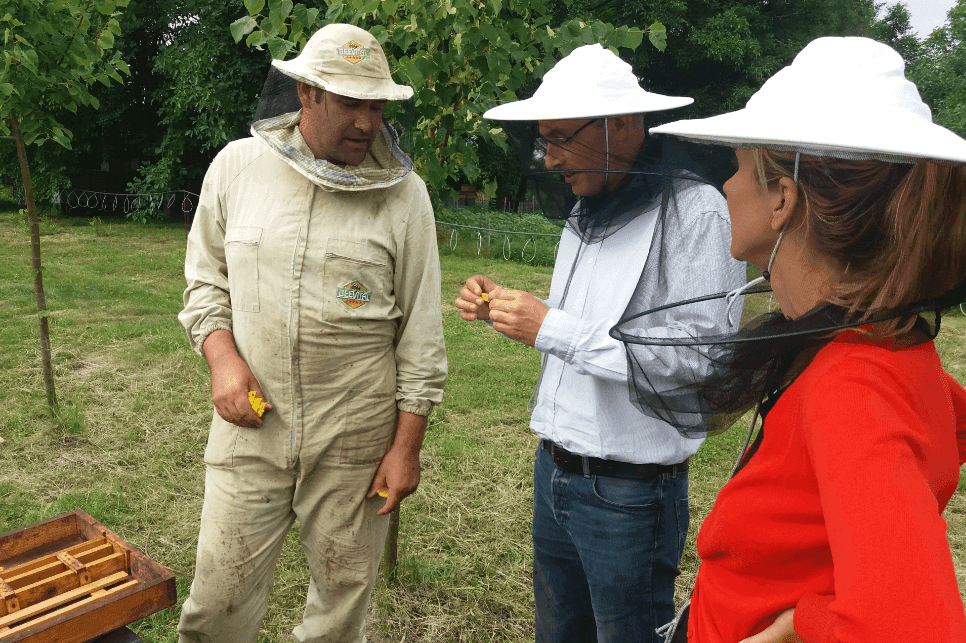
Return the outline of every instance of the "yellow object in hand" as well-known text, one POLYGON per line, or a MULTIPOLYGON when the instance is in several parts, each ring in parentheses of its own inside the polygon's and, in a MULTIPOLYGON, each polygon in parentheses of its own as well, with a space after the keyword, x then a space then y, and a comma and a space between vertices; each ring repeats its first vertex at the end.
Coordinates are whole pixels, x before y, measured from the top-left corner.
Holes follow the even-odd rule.
POLYGON ((380 497, 387 498, 388 498, 389 494, 389 489, 384 487, 382 488, 377 489, 377 493, 380 497))
POLYGON ((253 391, 249 391, 248 396, 251 407, 258 417, 262 416, 265 410, 266 405, 265 401, 261 398, 257 397, 257 394, 253 391))
POLYGON ((484 292, 480 294, 480 297, 483 301, 488 303, 489 301, 488 294, 484 292))

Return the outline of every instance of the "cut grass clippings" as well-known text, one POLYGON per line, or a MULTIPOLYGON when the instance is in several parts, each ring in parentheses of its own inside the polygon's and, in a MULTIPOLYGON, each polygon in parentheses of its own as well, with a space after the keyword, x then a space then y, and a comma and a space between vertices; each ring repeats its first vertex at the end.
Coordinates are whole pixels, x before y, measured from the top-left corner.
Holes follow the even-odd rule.
MULTIPOLYGON (((5 261, 0 264, 0 380, 4 393, 0 425, 0 533, 75 509, 84 510, 176 574, 179 606, 190 586, 203 492, 203 452, 212 411, 207 366, 189 347, 176 317, 181 307, 185 239, 181 225, 140 226, 112 220, 48 219, 42 242, 59 411, 53 418, 46 409, 30 268, 29 240, 15 212, 0 212, 0 243, 5 261)), ((445 402, 433 413, 422 456, 423 474, 419 490, 402 504, 397 582, 378 581, 373 601, 372 641, 423 643, 532 642, 531 535, 532 462, 537 440, 529 430, 526 406, 540 367, 537 354, 478 323, 461 322, 452 303, 466 277, 479 272, 502 284, 547 296, 551 268, 487 258, 472 248, 464 254, 442 249, 444 322, 450 373, 445 402)), ((677 598, 684 597, 695 572, 694 535, 737 455, 745 434, 740 427, 708 441, 691 461, 691 529, 677 598)), ((285 542, 260 642, 281 643, 301 617, 309 575, 294 529, 285 542)), ((949 314, 937 344, 947 369, 962 382, 966 376, 966 317, 949 314)), ((966 590, 966 505, 962 483, 945 514, 960 586, 966 590)), ((133 625, 146 643, 174 643, 179 612, 176 606, 133 625)), ((450 232, 440 230, 441 247, 450 232)))

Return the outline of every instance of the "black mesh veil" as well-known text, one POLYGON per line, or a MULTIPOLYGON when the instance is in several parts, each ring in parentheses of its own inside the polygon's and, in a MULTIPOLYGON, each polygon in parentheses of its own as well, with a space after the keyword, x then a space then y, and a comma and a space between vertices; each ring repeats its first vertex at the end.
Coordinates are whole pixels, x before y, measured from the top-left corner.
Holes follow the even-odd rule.
MULTIPOLYGON (((727 302, 710 297, 725 287, 735 288, 744 283, 744 267, 729 258, 730 235, 720 191, 707 170, 693 161, 685 146, 671 139, 647 137, 634 158, 619 158, 599 131, 595 137, 569 134, 549 141, 541 137, 538 122, 500 122, 517 152, 525 174, 547 218, 564 219, 567 232, 581 240, 570 266, 557 266, 554 274, 567 276, 560 301, 552 305, 563 308, 581 256, 589 245, 603 243, 640 216, 653 219, 652 229, 642 223, 637 229, 653 230, 639 245, 647 254, 640 274, 614 274, 611 279, 636 282, 632 305, 661 306, 681 298, 681 292, 700 299, 693 316, 684 320, 680 315, 656 313, 650 320, 665 333, 689 335, 709 330, 725 318, 727 302), (583 171, 602 175, 618 184, 593 196, 573 196, 578 186, 574 166, 597 168, 583 171), (704 225, 706 237, 701 244, 694 244, 694 222, 705 217, 719 217, 718 225, 704 225), (716 248, 714 257, 685 256, 689 247, 716 248), (689 265, 701 267, 693 278, 687 272, 689 265), (590 140, 606 149, 589 149, 590 140), (594 160, 582 166, 578 157, 594 160), (721 265, 722 257, 727 257, 728 265, 721 265), (706 263, 714 269, 703 270, 706 263), (570 156, 555 148, 563 148, 570 156)), ((702 365, 683 355, 652 349, 649 363, 636 369, 629 363, 629 370, 636 375, 643 373, 662 389, 699 378, 702 365)), ((668 413, 637 405, 645 414, 667 421, 668 413)), ((598 118, 581 124, 586 127, 607 127, 607 118, 598 118)), ((738 316, 741 312, 741 302, 736 303, 738 316)), ((555 135, 545 125, 544 133, 555 135)), ((578 133, 575 124, 567 127, 578 133)))
MULTIPOLYGON (((297 81, 271 65, 259 96, 253 122, 264 120, 300 110, 301 106, 297 93, 297 81)), ((384 110, 383 124, 386 129, 386 134, 407 154, 412 156, 414 146, 413 135, 414 109, 414 98, 404 101, 388 101, 384 110)))
MULTIPOLYGON (((541 137, 538 121, 499 121, 518 157, 525 177, 536 196, 545 217, 562 221, 586 243, 596 243, 613 234, 636 217, 662 205, 661 220, 669 199, 674 199, 678 191, 694 185, 714 183, 707 171, 692 160, 686 149, 687 145, 673 140, 647 139, 644 147, 635 158, 622 159, 605 143, 601 149, 592 149, 579 134, 559 145, 572 152, 596 159, 602 166, 598 169, 581 171, 618 177, 622 180, 617 187, 600 195, 576 197, 564 176, 573 172, 569 167, 549 167, 547 162, 548 146, 558 144, 541 137), (617 170, 621 166, 631 165, 629 170, 617 170)), ((587 120, 586 126, 606 127, 607 118, 600 118, 587 120)))
POLYGON ((610 335, 625 344, 628 361, 631 400, 641 412, 669 423, 686 437, 700 438, 729 428, 739 417, 766 399, 774 400, 807 365, 813 356, 841 330, 897 318, 916 319, 909 336, 926 341, 936 336, 940 327, 942 311, 966 301, 966 284, 965 280, 942 296, 917 302, 900 310, 884 311, 872 315, 854 314, 831 304, 822 305, 793 320, 787 319, 780 311, 769 286, 764 284, 737 295, 722 292, 707 297, 655 306, 649 305, 648 284, 642 282, 622 318, 610 331, 610 335), (670 312, 680 318, 700 314, 713 302, 722 302, 729 325, 720 330, 700 328, 687 332, 669 333, 664 330, 665 318, 670 312), (690 383, 662 379, 660 370, 652 368, 655 360, 663 362, 684 361, 690 363, 694 375, 690 383))

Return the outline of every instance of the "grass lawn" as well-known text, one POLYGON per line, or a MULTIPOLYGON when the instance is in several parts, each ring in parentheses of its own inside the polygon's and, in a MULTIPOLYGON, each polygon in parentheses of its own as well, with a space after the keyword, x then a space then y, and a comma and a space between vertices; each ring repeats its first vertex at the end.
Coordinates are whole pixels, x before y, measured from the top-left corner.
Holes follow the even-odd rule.
MULTIPOLYGON (((202 497, 203 452, 211 415, 207 366, 189 347, 175 316, 181 307, 185 235, 181 224, 142 226, 86 219, 46 221, 42 243, 60 415, 52 419, 46 409, 26 230, 8 202, 0 204, 0 353, 0 533, 74 509, 82 509, 176 573, 179 603, 186 597, 191 580, 202 497)), ((467 251, 442 250, 444 324, 451 372, 445 403, 433 413, 423 453, 423 482, 401 511, 399 582, 377 584, 373 608, 373 640, 413 643, 472 642, 523 642, 532 640, 530 508, 534 437, 529 431, 526 404, 537 376, 538 358, 533 351, 506 340, 483 325, 462 323, 451 304, 466 275, 482 273, 505 285, 547 296, 551 268, 503 261, 500 248, 467 251)), ((691 461, 692 529, 679 589, 682 595, 694 577, 693 537, 731 466, 744 437, 740 428, 708 441, 691 461)), ((294 530, 283 549, 261 641, 280 642, 300 618, 309 575, 294 530)), ((949 314, 938 343, 945 365, 960 381, 966 381, 966 317, 949 314)), ((961 588, 966 586, 966 482, 945 512, 961 588)), ((146 642, 176 642, 177 607, 138 622, 135 628, 146 642)))

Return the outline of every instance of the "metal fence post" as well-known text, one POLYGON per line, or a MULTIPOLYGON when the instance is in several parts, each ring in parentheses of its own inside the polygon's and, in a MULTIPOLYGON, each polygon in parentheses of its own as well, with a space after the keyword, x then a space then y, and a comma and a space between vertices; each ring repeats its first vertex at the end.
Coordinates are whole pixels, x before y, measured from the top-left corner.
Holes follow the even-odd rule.
POLYGON ((389 529, 383 554, 382 563, 383 575, 388 585, 396 582, 397 574, 399 518, 399 505, 390 513, 389 529))

